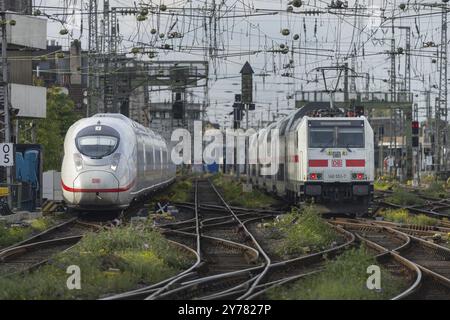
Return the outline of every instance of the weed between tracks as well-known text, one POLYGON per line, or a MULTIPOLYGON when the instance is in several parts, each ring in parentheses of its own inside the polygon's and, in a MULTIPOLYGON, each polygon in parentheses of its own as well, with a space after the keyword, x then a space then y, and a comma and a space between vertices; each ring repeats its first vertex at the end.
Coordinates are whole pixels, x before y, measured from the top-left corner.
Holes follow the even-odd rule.
POLYGON ((303 254, 324 249, 336 244, 339 237, 332 227, 325 222, 320 216, 314 206, 309 206, 300 211, 296 207, 289 213, 280 217, 280 218, 269 225, 272 237, 281 240, 277 245, 275 249, 276 253, 282 256, 290 256, 298 254, 303 254))
POLYGON ((68 252, 60 253, 53 258, 50 263, 29 274, 16 276, 6 279, 0 277, 0 299, 95 299, 108 294, 124 292, 141 286, 158 282, 177 273, 192 263, 184 254, 174 249, 164 237, 157 232, 147 228, 139 229, 128 227, 123 227, 86 235, 81 242, 68 252), (68 290, 66 284, 69 274, 66 273, 67 267, 73 265, 79 266, 81 271, 81 290, 68 290))
POLYGON ((374 183, 374 188, 375 190, 384 191, 391 190, 398 185, 398 182, 391 178, 386 176, 381 176, 383 177, 379 177, 374 183))
POLYGON ((163 191, 155 195, 150 203, 151 207, 154 207, 157 202, 164 201, 169 201, 170 203, 177 202, 189 202, 191 199, 191 193, 193 184, 192 182, 192 178, 188 176, 184 177, 179 176, 173 184, 163 191))
POLYGON ((406 206, 418 205, 422 205, 426 202, 416 194, 401 188, 396 188, 394 192, 388 197, 386 199, 387 202, 399 205, 406 206))
POLYGON ((171 202, 187 202, 191 200, 191 192, 193 185, 192 180, 188 177, 177 177, 177 179, 167 190, 168 200, 171 202))
POLYGON ((54 225, 55 225, 56 221, 49 217, 42 217, 23 224, 19 225, 8 226, 4 221, 0 221, 0 248, 9 246, 15 243, 21 242, 31 236, 35 233, 39 233, 44 231, 54 225))
POLYGON ((422 214, 417 215, 411 214, 405 209, 394 209, 390 210, 385 210, 380 212, 379 215, 383 217, 385 220, 397 223, 417 225, 424 226, 434 226, 439 225, 439 220, 422 214))
POLYGON ((433 198, 445 198, 449 197, 449 192, 447 191, 445 182, 438 182, 434 181, 429 184, 428 188, 421 192, 426 196, 433 198))
POLYGON ((242 183, 233 179, 232 177, 221 174, 216 174, 212 179, 215 186, 219 188, 224 198, 230 205, 248 208, 266 208, 271 206, 277 203, 275 199, 263 193, 259 189, 253 188, 252 192, 244 192, 242 183))
POLYGON ((277 287, 268 291, 268 299, 279 300, 300 300, 337 299, 342 300, 346 299, 361 300, 389 299, 399 294, 405 285, 401 279, 394 276, 381 266, 381 290, 369 290, 365 284, 369 276, 366 269, 371 265, 378 265, 373 256, 368 253, 364 247, 356 249, 352 249, 345 252, 335 260, 327 262, 323 271, 318 274, 297 281, 292 285, 285 287, 277 287))

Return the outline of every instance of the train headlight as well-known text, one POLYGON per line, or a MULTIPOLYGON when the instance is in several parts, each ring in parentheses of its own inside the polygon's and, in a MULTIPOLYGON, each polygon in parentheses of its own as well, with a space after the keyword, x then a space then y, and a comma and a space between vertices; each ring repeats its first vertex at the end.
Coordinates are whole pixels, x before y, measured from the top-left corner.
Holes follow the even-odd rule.
POLYGON ((74 161, 76 170, 79 171, 83 169, 83 160, 81 154, 77 153, 75 153, 73 157, 74 157, 74 161))
POLYGON ((322 173, 312 173, 310 174, 309 175, 309 180, 322 180, 323 176, 322 177, 322 173))
POLYGON ((110 168, 112 169, 110 170, 116 171, 117 168, 120 161, 121 154, 117 153, 113 155, 110 168))
POLYGON ((366 180, 366 175, 363 173, 353 173, 352 176, 353 180, 366 180))

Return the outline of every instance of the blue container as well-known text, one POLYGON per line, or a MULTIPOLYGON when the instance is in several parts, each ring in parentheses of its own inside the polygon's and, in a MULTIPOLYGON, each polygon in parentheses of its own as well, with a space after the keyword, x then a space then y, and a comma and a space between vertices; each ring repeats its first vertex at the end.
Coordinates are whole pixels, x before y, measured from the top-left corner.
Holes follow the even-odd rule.
POLYGON ((218 173, 219 171, 219 166, 218 164, 214 162, 213 164, 206 165, 206 171, 210 173, 218 173))

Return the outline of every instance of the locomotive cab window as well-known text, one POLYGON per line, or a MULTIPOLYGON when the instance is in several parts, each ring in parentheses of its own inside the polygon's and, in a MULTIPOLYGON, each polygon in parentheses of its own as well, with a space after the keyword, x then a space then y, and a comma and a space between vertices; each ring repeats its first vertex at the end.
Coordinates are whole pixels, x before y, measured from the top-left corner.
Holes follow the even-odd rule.
POLYGON ((314 120, 309 123, 309 148, 365 148, 364 126, 362 122, 358 120, 354 121, 347 121, 337 122, 314 120))
POLYGON ((92 158, 101 158, 109 155, 113 153, 116 148, 118 141, 117 137, 101 136, 88 136, 84 137, 77 138, 77 143, 79 151, 83 154, 92 158))
POLYGON ((364 148, 364 128, 339 128, 338 126, 337 131, 337 147, 344 148, 364 148))
POLYGON ((107 156, 111 155, 117 149, 119 142, 119 135, 116 130, 106 126, 95 126, 86 128, 79 133, 76 139, 76 146, 80 153, 86 156, 90 157, 94 159, 100 159, 107 156))
POLYGON ((330 127, 331 128, 322 128, 316 127, 318 128, 310 128, 309 132, 310 144, 310 148, 322 148, 333 147, 334 145, 335 137, 335 133, 334 128, 330 127))

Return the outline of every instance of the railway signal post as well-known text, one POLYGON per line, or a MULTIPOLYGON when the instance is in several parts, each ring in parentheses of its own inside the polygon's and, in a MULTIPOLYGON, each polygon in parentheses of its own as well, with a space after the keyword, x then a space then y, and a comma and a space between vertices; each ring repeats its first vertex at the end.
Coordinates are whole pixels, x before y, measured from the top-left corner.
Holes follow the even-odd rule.
MULTIPOLYGON (((246 62, 243 67, 241 71, 242 79, 242 103, 245 107, 246 121, 246 130, 250 129, 249 128, 249 112, 252 107, 253 109, 252 101, 253 103, 253 76, 254 72, 249 62, 246 62)), ((245 166, 246 176, 246 183, 244 186, 244 192, 250 192, 252 189, 252 187, 249 180, 250 176, 249 149, 249 139, 246 139, 246 153, 245 162, 246 168, 245 166)))
MULTIPOLYGON (((9 97, 8 78, 8 71, 7 48, 8 41, 7 36, 6 3, 7 2, 3 0, 1 3, 1 13, 0 20, 1 18, 2 46, 2 52, 1 50, 2 61, 1 66, 2 66, 3 106, 3 111, 4 117, 3 121, 4 137, 4 143, 9 144, 11 136, 10 129, 9 97)), ((8 205, 11 206, 12 202, 11 193, 9 189, 11 185, 12 181, 11 173, 11 169, 8 165, 6 168, 6 181, 9 192, 8 193, 8 205)))

